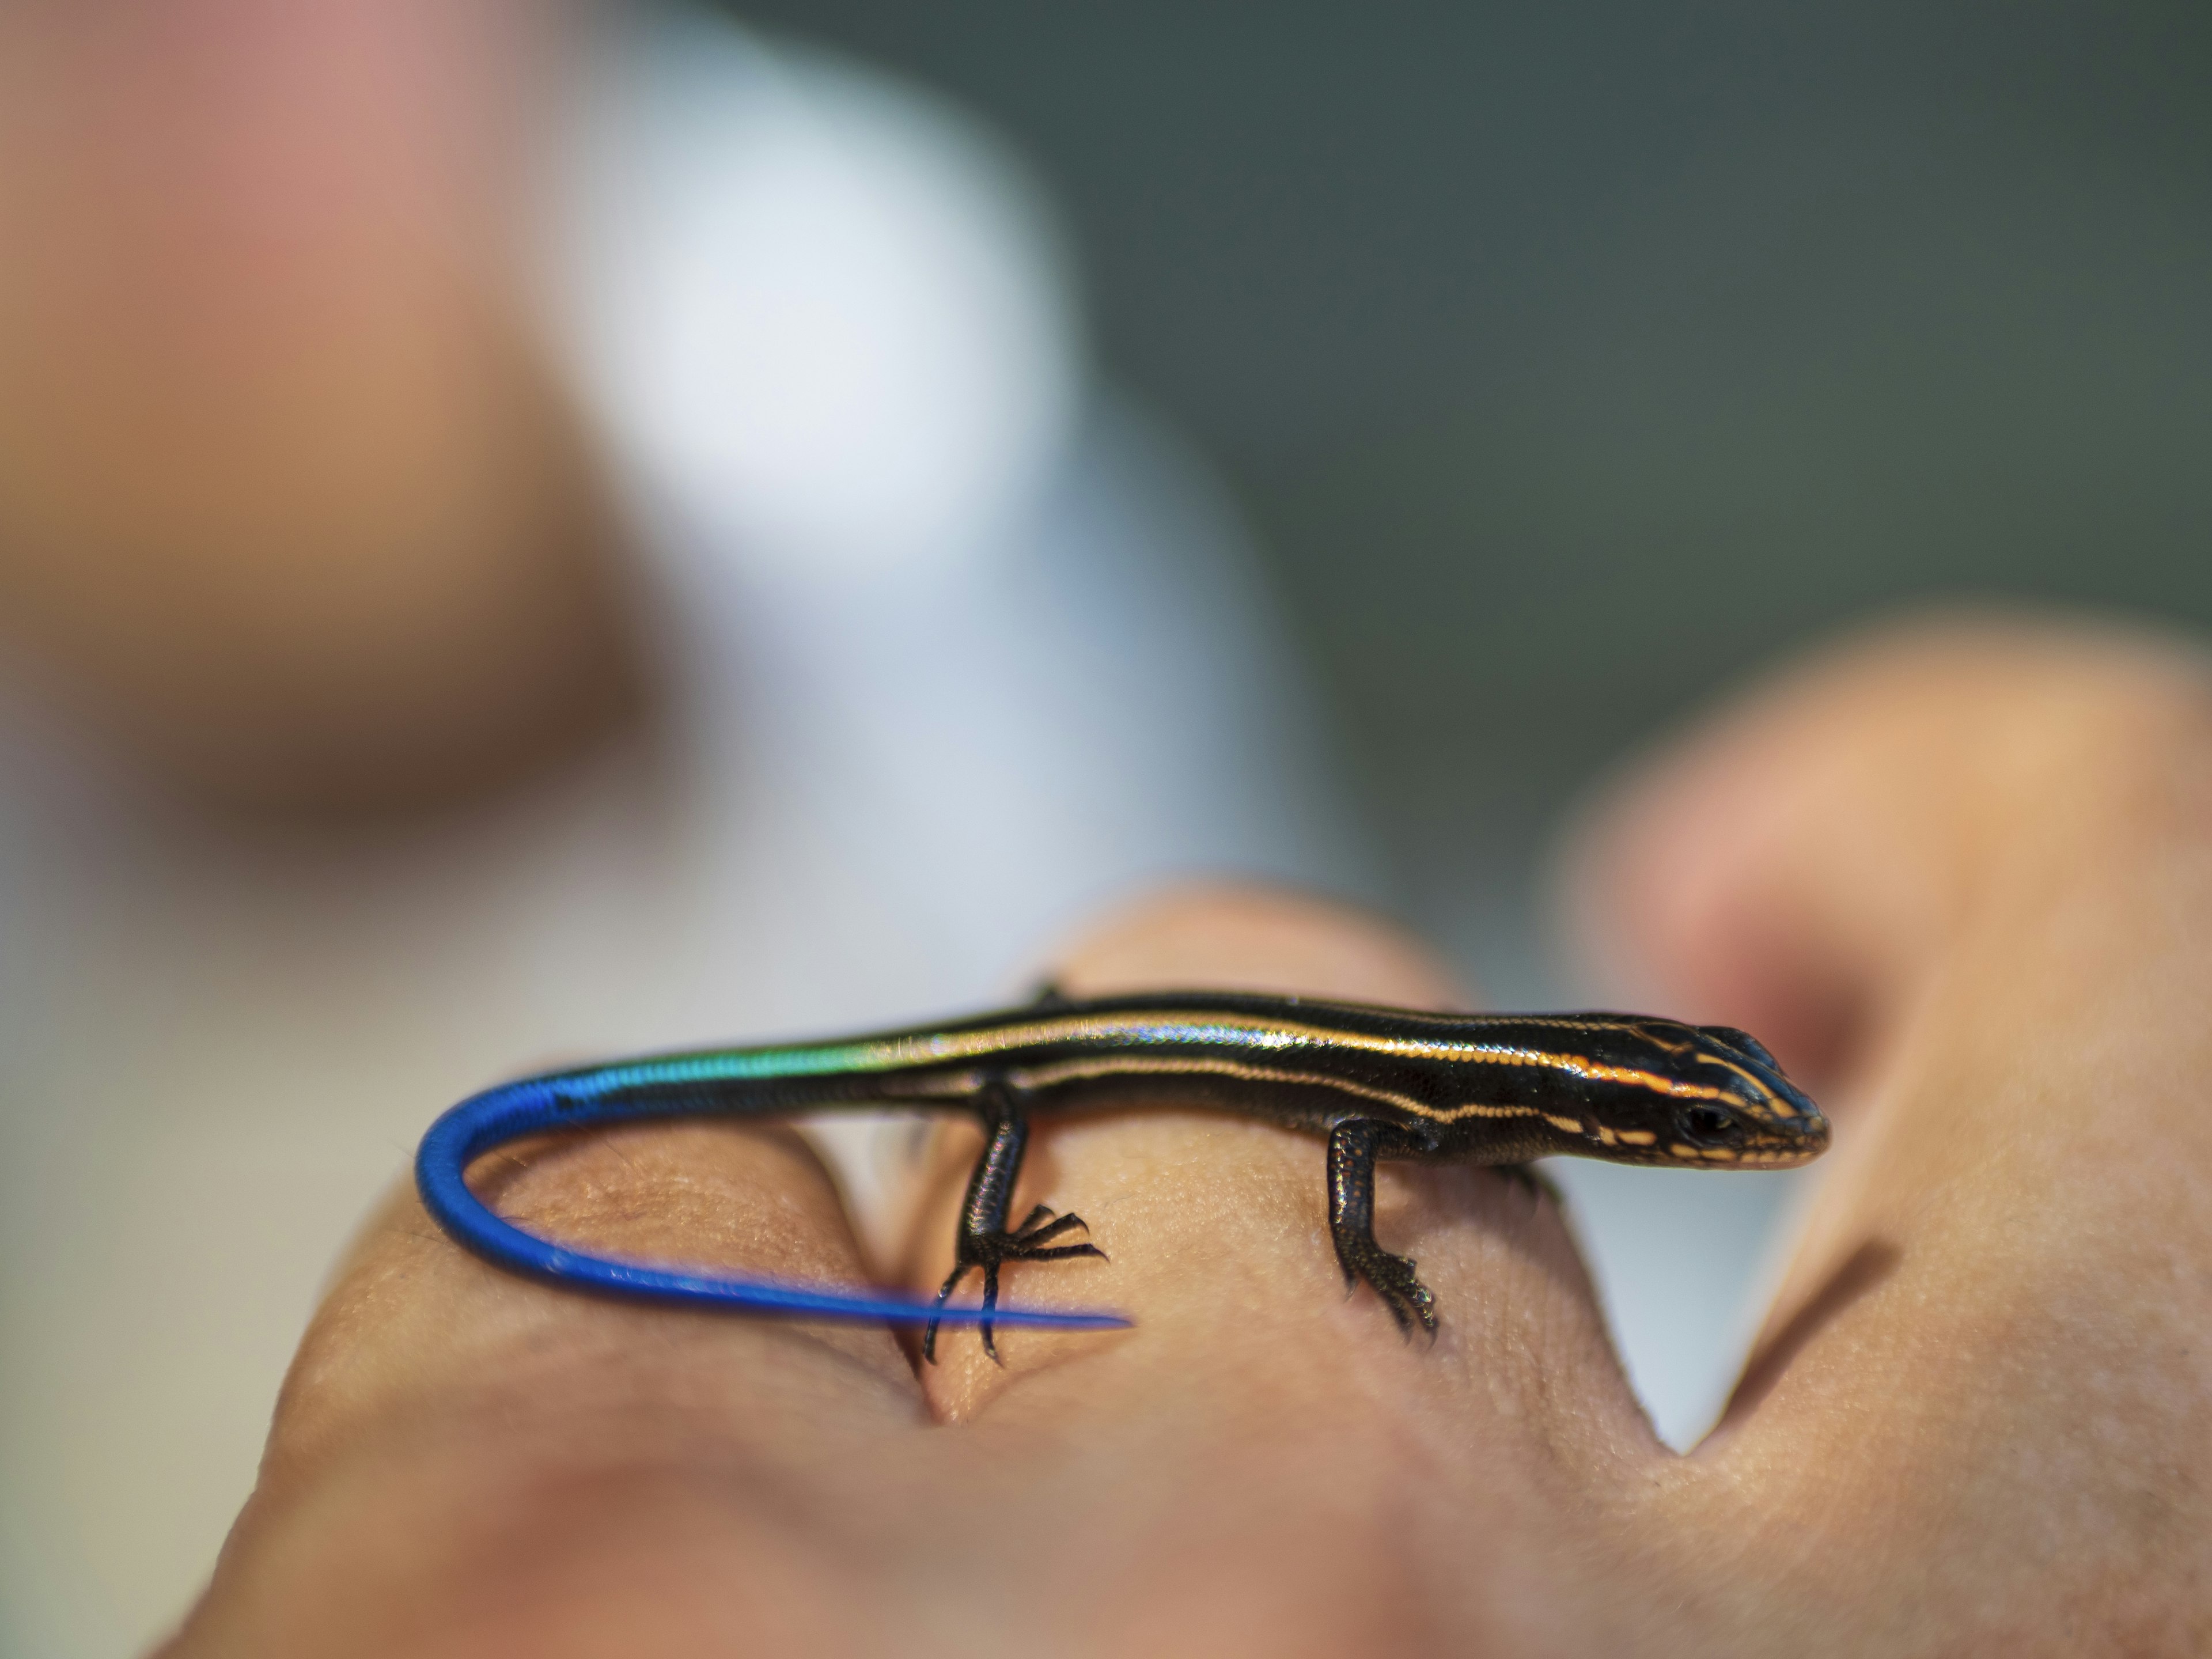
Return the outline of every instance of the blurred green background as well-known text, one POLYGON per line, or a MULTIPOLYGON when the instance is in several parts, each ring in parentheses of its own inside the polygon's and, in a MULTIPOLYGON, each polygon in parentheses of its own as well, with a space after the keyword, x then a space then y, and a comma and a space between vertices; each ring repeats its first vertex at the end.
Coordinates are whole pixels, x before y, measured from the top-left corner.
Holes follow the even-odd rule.
POLYGON ((2212 616, 2212 11, 2183 4, 1346 6, 910 4, 905 0, 768 0, 742 15, 901 70, 960 97, 1024 150, 1067 211, 1105 363, 1210 453, 1240 497, 1341 722, 1340 744, 1414 922, 1516 1001, 1562 988, 1537 943, 1541 844, 1578 789, 1646 737, 1774 658, 1857 620, 1936 598, 2080 604, 2196 628, 2212 616))

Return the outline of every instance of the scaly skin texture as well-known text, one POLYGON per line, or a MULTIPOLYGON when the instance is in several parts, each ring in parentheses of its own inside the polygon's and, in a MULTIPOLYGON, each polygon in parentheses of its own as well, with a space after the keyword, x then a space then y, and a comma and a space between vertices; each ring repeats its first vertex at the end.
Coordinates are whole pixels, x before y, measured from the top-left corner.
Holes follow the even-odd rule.
POLYGON ((979 1318, 987 1354, 995 1324, 1121 1326, 1121 1319, 1001 1305, 999 1269, 1007 1262, 1098 1258, 1082 1218, 1039 1203, 1023 1218, 1011 1212, 1032 1120, 1078 1110, 1208 1108, 1316 1133, 1327 1138, 1331 1234, 1348 1281, 1370 1284, 1405 1324, 1435 1330, 1434 1303, 1407 1261, 1381 1249, 1372 1231, 1372 1175, 1377 1158, 1502 1165, 1534 1189, 1526 1163, 1558 1153, 1625 1163, 1754 1170, 1803 1164, 1828 1146, 1826 1119, 1746 1032, 1619 1013, 1510 1015, 1388 1009, 1313 998, 1175 990, 1077 1001, 1056 988, 1027 1006, 921 1028, 796 1045, 692 1050, 626 1058, 517 1079, 487 1089, 443 1114, 417 1149, 416 1189, 427 1210, 455 1241, 496 1265, 566 1288, 676 1305, 810 1317, 926 1322, 925 1359, 939 1324, 979 1318), (933 1303, 876 1288, 784 1284, 667 1264, 607 1260, 516 1227, 469 1187, 469 1171, 515 1143, 556 1133, 688 1118, 757 1119, 886 1104, 969 1115, 991 1129, 963 1201, 957 1263, 933 1303), (971 1268, 982 1273, 982 1300, 975 1310, 947 1299, 971 1268))
MULTIPOLYGON (((1815 665, 1657 764, 1583 836, 1577 866, 1587 931, 1629 979, 1621 1000, 1756 1030, 1837 1114, 1834 1166, 1749 1372, 1720 1431, 1686 1458, 1655 1441, 1622 1380, 1575 1252, 1552 1206, 1480 1170, 1383 1165, 1377 1218, 1449 1311, 1436 1345, 1400 1342, 1372 1297, 1344 1298, 1327 1250, 1310 1138, 1220 1115, 1103 1114, 1038 1128, 1018 1200, 1081 1212, 1113 1261, 1009 1267, 1009 1295, 1045 1305, 1095 1305, 1103 1282, 1140 1324, 1109 1335, 1007 1331, 1001 1370, 963 1341, 927 1370, 882 1330, 810 1328, 607 1305, 514 1281, 454 1250, 402 1196, 367 1236, 307 1336, 280 1406, 263 1478, 208 1595, 170 1655, 845 1654, 2184 1655, 2212 1648, 2212 702, 2196 660, 2137 640, 2050 629, 1952 627, 1889 636, 1815 665)), ((848 1282, 868 1274, 828 1181, 794 1140, 778 1131, 695 1122, 547 1144, 501 1176, 501 1209, 600 1249, 848 1282)), ((1076 947, 1061 969, 1073 992, 1205 983, 1419 1005, 1447 989, 1413 951, 1360 919, 1279 896, 1213 892, 1158 903, 1076 947)), ((975 1136, 948 1131, 894 1274, 920 1290, 940 1280, 975 1136)))

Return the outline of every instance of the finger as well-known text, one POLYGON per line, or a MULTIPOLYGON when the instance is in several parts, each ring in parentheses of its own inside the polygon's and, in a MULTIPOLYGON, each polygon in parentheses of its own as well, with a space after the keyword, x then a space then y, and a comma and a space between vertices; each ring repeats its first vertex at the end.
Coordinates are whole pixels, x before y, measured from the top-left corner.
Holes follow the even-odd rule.
POLYGON ((1571 917, 1580 943, 1630 994, 1662 988, 1687 1013, 1745 1024, 1800 1073, 1815 1076, 1865 1058, 1869 1031, 1888 1026, 1978 907, 2054 879, 2069 859, 2161 822, 2154 772, 2201 720, 2202 668, 2188 655, 2125 633, 1965 618, 1921 623, 1860 640, 1759 690, 1620 783, 1588 818, 1568 860, 1571 917))
MULTIPOLYGON (((813 1473, 835 1450, 908 1434, 924 1421, 905 1358, 880 1328, 797 1325, 630 1305, 555 1290, 494 1270, 454 1247, 406 1190, 386 1204, 352 1255, 307 1334, 283 1389, 258 1486, 179 1652, 572 1651, 524 1639, 531 1620, 588 1603, 603 1617, 629 1608, 636 1636, 677 1603, 636 1604, 674 1559, 716 1559, 718 1584, 761 1573, 790 1592, 811 1559, 780 1542, 833 1499, 813 1473), (768 1517, 754 1500, 764 1486, 793 1494, 768 1517), (580 1596, 584 1582, 623 1588, 580 1596)), ((609 1255, 851 1283, 865 1274, 835 1189, 805 1143, 787 1133, 692 1122, 546 1139, 480 1159, 471 1182, 498 1210, 534 1231, 609 1255)), ((826 1585, 818 1608, 844 1605, 826 1585)))
MULTIPOLYGON (((1109 1261, 1010 1266, 1006 1295, 1027 1304, 1111 1306, 1132 1315, 1133 1328, 1104 1337, 1001 1331, 1002 1368, 972 1338, 945 1342, 923 1382, 938 1412, 965 1425, 978 1458, 1012 1443, 1066 1475, 1060 1492, 1142 1485, 1146 1504, 1088 1516, 1087 1552, 1140 1546, 1095 1533, 1120 1522, 1145 1529, 1148 1552, 1199 1573, 1165 1601, 1188 1612, 1202 1594, 1231 1599, 1239 1563, 1266 1574, 1269 1606, 1296 1607, 1308 1586, 1392 1582, 1408 1607, 1412 1583, 1450 1586, 1445 1603, 1498 1608, 1474 1584, 1506 1563, 1529 1572, 1504 1603, 1524 1601, 1534 1555, 1566 1556, 1563 1493, 1607 1469, 1659 1454, 1614 1363, 1585 1277, 1554 1206, 1489 1170, 1384 1165, 1379 1172, 1377 1229, 1386 1249, 1413 1256, 1442 1312, 1437 1340, 1406 1340, 1371 1290, 1347 1291, 1328 1240, 1324 1148, 1316 1137, 1221 1113, 1150 1110, 1037 1119, 1015 1215, 1039 1202, 1080 1216, 1109 1261), (1469 1573, 1488 1541, 1489 1565, 1469 1573)), ((1345 911, 1279 894, 1215 890, 1161 900, 1077 945, 1060 963, 1059 981, 1075 995, 1179 988, 1249 988, 1438 1007, 1453 1000, 1443 973, 1391 932, 1345 911)), ((947 1155, 916 1238, 915 1285, 933 1285, 945 1270, 973 1136, 947 1155)), ((1048 1576, 1068 1564, 1042 1550, 1032 1570, 1048 1576)))
POLYGON ((2022 1632, 2071 1630, 2072 1650, 2179 1641, 2191 1610, 2169 1589, 2195 1571, 2211 1518, 2212 1376, 2203 1370, 2202 1332, 2212 1324, 2212 1116, 2202 1111, 2200 1080, 2212 1062, 2212 704, 2201 664, 2171 647, 2110 634, 1987 624, 1914 629, 1844 652, 1721 721, 1634 786, 1585 841, 1585 915, 1686 1014, 1773 1031, 1778 1050, 1849 1083, 1835 1165, 1729 1423, 1663 1533, 1686 1540, 1753 1492, 1766 1530, 1835 1547, 1821 1573, 1790 1587, 1808 1628, 1828 1628, 1853 1596, 1881 1597, 1934 1646, 1993 1639, 1983 1615, 2022 1632))

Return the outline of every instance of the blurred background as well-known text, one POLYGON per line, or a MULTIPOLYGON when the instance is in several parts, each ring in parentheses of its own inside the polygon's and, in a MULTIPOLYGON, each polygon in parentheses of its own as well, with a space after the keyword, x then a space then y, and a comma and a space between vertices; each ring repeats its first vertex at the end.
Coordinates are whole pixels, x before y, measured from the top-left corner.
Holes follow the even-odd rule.
POLYGON ((1530 854, 1577 789, 1655 731, 1791 649, 1908 603, 1958 598, 2087 605, 2189 626, 2212 619, 2212 15, 2190 5, 2021 4, 1348 6, 1290 0, 1262 15, 1136 2, 1103 9, 986 3, 923 10, 884 0, 779 0, 744 13, 924 76, 996 121, 1043 174, 1069 216, 1103 362, 1171 416, 1224 471, 1257 532, 1307 657, 1324 679, 1369 818, 1415 914, 1502 994, 1535 992, 1530 854))
MULTIPOLYGON (((72 1659, 143 1648, 189 1601, 244 1494, 281 1370, 337 1249, 440 1107, 491 1076, 562 1056, 918 1018, 1005 995, 1064 927, 1115 896, 1194 871, 1286 878, 1389 908, 1507 1006, 1601 995, 1550 944, 1547 847, 1583 793, 1705 702, 1847 625, 1925 601, 2067 605, 2201 631, 2212 614, 2212 15, 2186 6, 1269 8, 1264 13, 796 0, 722 10, 515 0, 176 0, 137 8, 29 0, 0 15, 0 1652, 72 1659)), ((1637 1385, 1668 1438, 1691 1443, 1718 1407, 1798 1186, 1577 1165, 1561 1171, 1637 1385)), ((853 1135, 832 1149, 862 1206, 887 1175, 880 1146, 853 1135)))

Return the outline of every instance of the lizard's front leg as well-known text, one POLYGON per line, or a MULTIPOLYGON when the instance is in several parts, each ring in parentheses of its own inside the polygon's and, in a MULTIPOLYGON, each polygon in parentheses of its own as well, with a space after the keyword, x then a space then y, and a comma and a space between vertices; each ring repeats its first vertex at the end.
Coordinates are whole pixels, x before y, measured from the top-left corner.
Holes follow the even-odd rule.
POLYGON ((1414 1274, 1415 1262, 1382 1249, 1373 1234, 1373 1197, 1376 1160, 1395 1133, 1386 1124, 1360 1118, 1339 1123, 1331 1131, 1328 1142, 1328 1173, 1331 1233, 1349 1291, 1363 1279, 1380 1294, 1403 1333, 1409 1334, 1415 1320, 1433 1336, 1437 1328, 1433 1296, 1414 1274))

